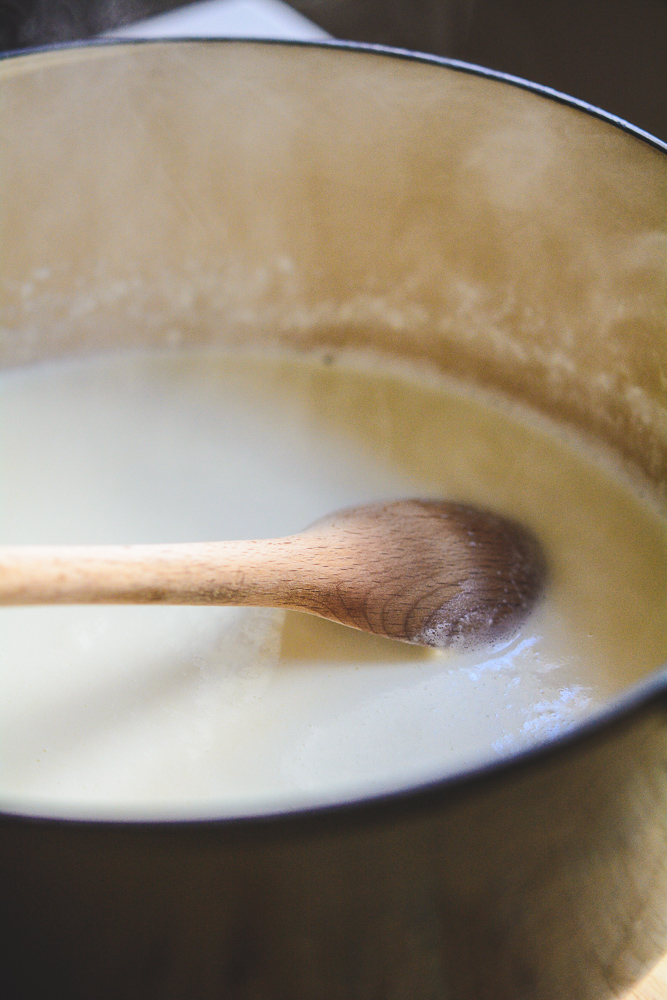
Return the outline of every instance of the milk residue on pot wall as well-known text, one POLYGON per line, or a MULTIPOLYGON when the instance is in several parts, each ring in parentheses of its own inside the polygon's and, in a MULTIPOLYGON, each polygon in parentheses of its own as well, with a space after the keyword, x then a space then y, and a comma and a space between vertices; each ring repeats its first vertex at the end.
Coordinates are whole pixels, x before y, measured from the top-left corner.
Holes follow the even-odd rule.
POLYGON ((352 504, 410 496, 445 497, 490 507, 524 522, 543 543, 550 566, 547 594, 519 635, 500 648, 440 654, 370 636, 316 618, 266 609, 119 607, 1 608, 2 718, 1 798, 9 807, 69 815, 228 815, 331 801, 452 773, 560 733, 661 664, 667 652, 667 548, 663 522, 626 482, 549 430, 424 372, 324 352, 307 358, 202 351, 128 354, 46 364, 1 376, 2 458, 6 484, 0 508, 3 543, 167 542, 279 536, 296 532, 330 511, 352 504))
POLYGON ((665 420, 664 275, 666 180, 664 153, 613 125, 519 87, 415 59, 336 48, 191 42, 89 47, 8 60, 1 66, 4 206, 0 244, 6 249, 0 280, 0 353, 8 364, 75 350, 144 344, 282 341, 310 347, 326 340, 402 351, 509 394, 602 440, 664 488, 667 475, 665 420))

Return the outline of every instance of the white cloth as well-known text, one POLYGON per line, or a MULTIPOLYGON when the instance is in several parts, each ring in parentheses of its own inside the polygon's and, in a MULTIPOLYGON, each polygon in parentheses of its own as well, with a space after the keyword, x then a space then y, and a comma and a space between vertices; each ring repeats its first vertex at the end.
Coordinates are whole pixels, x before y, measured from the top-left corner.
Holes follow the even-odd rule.
POLYGON ((206 37, 239 37, 323 41, 331 36, 280 0, 205 0, 160 15, 109 31, 104 37, 115 38, 206 37))

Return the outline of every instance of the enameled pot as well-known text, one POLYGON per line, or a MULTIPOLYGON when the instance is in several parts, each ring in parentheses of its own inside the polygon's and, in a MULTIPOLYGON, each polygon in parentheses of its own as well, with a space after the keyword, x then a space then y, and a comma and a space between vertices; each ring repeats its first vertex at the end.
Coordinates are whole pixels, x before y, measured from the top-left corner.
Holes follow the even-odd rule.
MULTIPOLYGON (((0 172, 2 177, 0 358, 5 366, 123 346, 215 343, 314 346, 365 345, 419 360, 532 407, 611 453, 663 500, 667 478, 666 341, 667 146, 601 112, 521 81, 448 61, 371 47, 215 41, 89 45, 17 55, 0 62, 0 172)), ((6 925, 1 939, 3 998, 67 997, 71 1000, 315 1000, 603 1000, 633 984, 667 948, 667 677, 658 673, 564 736, 488 767, 389 795, 284 815, 164 822, 89 822, 4 813, 0 821, 0 881, 6 925)))

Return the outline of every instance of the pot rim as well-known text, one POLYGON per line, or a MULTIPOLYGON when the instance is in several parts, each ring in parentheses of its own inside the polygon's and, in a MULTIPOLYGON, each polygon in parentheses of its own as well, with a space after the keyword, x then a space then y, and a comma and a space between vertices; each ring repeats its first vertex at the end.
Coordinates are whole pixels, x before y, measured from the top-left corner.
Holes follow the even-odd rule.
MULTIPOLYGON (((561 732, 529 746, 440 777, 432 777, 394 789, 355 795, 327 803, 283 808, 272 811, 224 816, 209 815, 144 818, 83 818, 35 813, 0 806, 0 820, 63 827, 152 829, 239 828, 313 824, 322 820, 352 818, 362 822, 383 814, 428 809, 440 800, 471 791, 500 777, 521 773, 555 756, 573 751, 581 744, 604 733, 642 709, 648 709, 667 697, 667 668, 665 664, 608 701, 592 715, 561 732)), ((434 65, 511 85, 581 111, 624 131, 667 155, 667 143, 616 115, 550 87, 500 71, 456 59, 378 44, 339 40, 293 40, 244 37, 207 37, 146 38, 107 38, 84 39, 0 52, 0 61, 52 52, 102 47, 195 43, 218 44, 245 44, 329 49, 377 55, 434 65)))
POLYGON ((103 47, 196 43, 201 44, 255 44, 259 45, 332 49, 390 56, 410 61, 436 65, 512 85, 577 109, 626 131, 663 152, 667 152, 667 142, 612 113, 546 85, 537 83, 512 74, 453 58, 376 43, 369 43, 335 39, 326 40, 278 39, 246 37, 189 36, 185 37, 147 38, 105 38, 99 37, 54 43, 28 48, 0 51, 0 61, 58 51, 103 47))

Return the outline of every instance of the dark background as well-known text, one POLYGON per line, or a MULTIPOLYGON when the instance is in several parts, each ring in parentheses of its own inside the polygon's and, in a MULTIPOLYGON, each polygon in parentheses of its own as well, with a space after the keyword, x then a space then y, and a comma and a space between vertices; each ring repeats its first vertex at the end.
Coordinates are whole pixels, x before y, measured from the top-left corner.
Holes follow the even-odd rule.
MULTIPOLYGON (((667 140, 667 0, 295 0, 291 5, 336 37, 394 45, 458 58, 502 70, 555 88, 604 108, 667 140)), ((182 5, 174 0, 0 0, 0 49, 22 48, 84 37, 182 5)))

